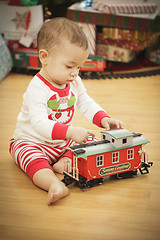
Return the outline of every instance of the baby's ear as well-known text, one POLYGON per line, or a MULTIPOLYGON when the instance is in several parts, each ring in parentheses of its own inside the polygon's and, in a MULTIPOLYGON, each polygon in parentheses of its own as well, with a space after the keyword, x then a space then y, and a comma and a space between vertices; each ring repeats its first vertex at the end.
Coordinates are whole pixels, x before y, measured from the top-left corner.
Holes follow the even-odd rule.
POLYGON ((49 53, 44 49, 40 49, 39 52, 39 58, 41 62, 42 65, 46 65, 48 63, 48 59, 49 53))

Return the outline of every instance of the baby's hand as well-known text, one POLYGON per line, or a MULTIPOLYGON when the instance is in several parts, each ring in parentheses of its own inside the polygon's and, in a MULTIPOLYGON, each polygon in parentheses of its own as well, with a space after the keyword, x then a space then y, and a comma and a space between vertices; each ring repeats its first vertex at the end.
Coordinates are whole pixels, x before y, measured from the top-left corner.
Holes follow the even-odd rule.
POLYGON ((116 128, 120 129, 123 128, 123 122, 122 122, 119 120, 118 120, 111 118, 104 117, 101 121, 101 126, 105 128, 107 130, 116 129, 116 128))
POLYGON ((80 144, 82 144, 86 143, 86 142, 88 139, 89 135, 93 135, 91 136, 95 137, 95 135, 93 131, 91 130, 80 127, 74 127, 70 126, 67 131, 66 135, 66 139, 71 139, 76 142, 80 144))

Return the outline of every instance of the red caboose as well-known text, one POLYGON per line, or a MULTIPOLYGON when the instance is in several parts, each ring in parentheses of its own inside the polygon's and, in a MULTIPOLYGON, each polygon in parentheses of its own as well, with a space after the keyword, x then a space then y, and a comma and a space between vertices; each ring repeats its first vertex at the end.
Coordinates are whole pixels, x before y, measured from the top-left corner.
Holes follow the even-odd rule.
POLYGON ((97 142, 93 142, 85 144, 74 146, 67 148, 72 151, 73 157, 72 162, 72 166, 68 163, 66 163, 63 182, 67 185, 74 181, 74 180, 78 182, 80 187, 88 187, 96 185, 103 182, 105 176, 115 175, 119 177, 125 177, 132 176, 137 174, 138 168, 142 174, 148 173, 148 168, 153 164, 150 162, 148 162, 148 156, 146 152, 141 148, 143 144, 149 143, 149 141, 140 134, 131 133, 125 129, 116 129, 108 131, 102 131, 101 136, 102 140, 97 142))

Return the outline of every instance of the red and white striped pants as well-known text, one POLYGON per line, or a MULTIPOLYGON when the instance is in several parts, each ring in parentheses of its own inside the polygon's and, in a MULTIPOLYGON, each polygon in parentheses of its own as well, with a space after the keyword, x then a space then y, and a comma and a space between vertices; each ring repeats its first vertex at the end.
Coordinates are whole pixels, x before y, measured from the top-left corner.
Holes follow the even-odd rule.
MULTIPOLYGON (((53 164, 58 161, 63 154, 65 155, 66 150, 64 149, 67 147, 75 144, 72 140, 68 140, 65 144, 59 145, 52 147, 45 144, 37 143, 27 140, 19 140, 11 139, 10 144, 10 148, 9 150, 14 160, 19 167, 20 167, 32 180, 34 175, 38 170, 46 168, 53 170, 51 166, 53 164)), ((88 139, 87 143, 88 142, 92 141, 92 137, 90 135, 88 139)), ((94 141, 97 141, 97 138, 94 138, 94 141)), ((68 156, 67 153, 66 156, 68 156)))

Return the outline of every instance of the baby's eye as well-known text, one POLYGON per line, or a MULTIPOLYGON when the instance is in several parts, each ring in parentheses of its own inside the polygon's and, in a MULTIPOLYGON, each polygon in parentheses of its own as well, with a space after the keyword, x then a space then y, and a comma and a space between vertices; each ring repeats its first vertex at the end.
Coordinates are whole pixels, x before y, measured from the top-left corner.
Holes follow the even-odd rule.
POLYGON ((72 67, 73 66, 67 65, 66 64, 66 68, 71 69, 72 67))

